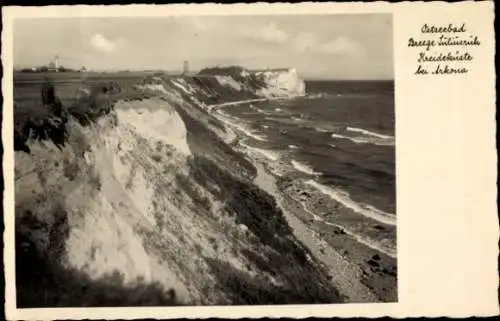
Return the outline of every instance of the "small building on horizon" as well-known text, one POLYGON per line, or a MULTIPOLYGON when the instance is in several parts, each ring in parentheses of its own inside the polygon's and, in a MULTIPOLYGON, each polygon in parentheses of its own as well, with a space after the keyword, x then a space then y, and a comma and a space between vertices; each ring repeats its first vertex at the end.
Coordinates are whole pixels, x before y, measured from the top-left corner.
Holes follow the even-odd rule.
POLYGON ((183 64, 182 74, 185 75, 189 73, 189 63, 186 59, 183 64))
POLYGON ((54 72, 58 72, 60 71, 59 60, 58 62, 59 57, 56 55, 54 58, 54 60, 49 62, 48 67, 48 71, 54 72))

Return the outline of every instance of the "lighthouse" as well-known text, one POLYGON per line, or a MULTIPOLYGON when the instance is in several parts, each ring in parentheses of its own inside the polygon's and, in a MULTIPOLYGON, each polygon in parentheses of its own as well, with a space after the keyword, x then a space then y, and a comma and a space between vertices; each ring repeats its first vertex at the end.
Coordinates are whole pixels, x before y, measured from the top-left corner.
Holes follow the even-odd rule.
POLYGON ((48 70, 54 72, 58 72, 60 67, 59 66, 59 57, 56 55, 54 58, 54 60, 50 62, 48 66, 48 70))
POLYGON ((183 64, 183 67, 182 74, 185 75, 189 72, 189 63, 186 59, 183 64))

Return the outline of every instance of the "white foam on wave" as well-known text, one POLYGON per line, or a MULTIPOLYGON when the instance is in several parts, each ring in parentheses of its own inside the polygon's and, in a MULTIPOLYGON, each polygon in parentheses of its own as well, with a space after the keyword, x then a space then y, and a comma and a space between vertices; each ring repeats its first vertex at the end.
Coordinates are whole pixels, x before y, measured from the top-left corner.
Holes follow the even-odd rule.
POLYGON ((216 108, 223 107, 232 106, 246 104, 252 102, 259 102, 267 100, 266 98, 255 98, 257 99, 252 99, 236 101, 229 102, 212 105, 209 106, 213 108, 218 107, 216 108))
POLYGON ((269 159, 273 161, 277 161, 279 158, 279 154, 275 152, 268 150, 258 148, 247 145, 245 143, 241 142, 239 142, 240 145, 249 151, 255 152, 260 154, 269 159))
POLYGON ((383 139, 393 139, 394 137, 386 135, 376 133, 365 129, 353 127, 347 127, 346 130, 348 131, 361 133, 366 135, 383 139))
POLYGON ((315 128, 315 130, 319 132, 324 132, 322 133, 327 132, 328 132, 328 130, 323 128, 315 128))
POLYGON ((381 242, 377 241, 365 236, 357 234, 342 226, 338 224, 332 223, 326 220, 312 212, 307 206, 304 202, 292 197, 295 201, 299 203, 304 211, 311 215, 315 221, 319 221, 327 225, 333 226, 341 230, 352 237, 358 242, 387 255, 393 258, 396 258, 396 251, 395 247, 391 244, 382 244, 381 242))
POLYGON ((256 134, 250 129, 241 124, 239 124, 237 120, 233 117, 231 116, 219 109, 217 109, 215 114, 217 118, 230 127, 244 133, 247 136, 259 141, 266 141, 268 140, 260 135, 256 134))
POLYGON ((315 172, 313 168, 310 166, 294 160, 291 160, 291 163, 293 167, 297 170, 307 174, 310 175, 321 175, 321 173, 317 172, 315 172))
POLYGON ((315 94, 310 94, 306 97, 309 99, 314 99, 323 98, 328 96, 328 94, 324 93, 317 93, 315 94))
POLYGON ((283 110, 279 108, 275 108, 276 113, 277 112, 281 112, 283 110))
POLYGON ((291 149, 298 149, 299 147, 295 145, 289 145, 287 146, 291 149))
POLYGON ((371 138, 353 137, 346 136, 334 133, 332 133, 331 136, 333 138, 349 140, 355 143, 360 144, 373 144, 383 146, 394 146, 394 140, 392 139, 374 139, 372 136, 371 138))
POLYGON ((350 231, 350 230, 339 225, 326 221, 322 222, 326 224, 340 229, 347 234, 355 238, 357 242, 358 242, 371 248, 387 255, 393 258, 397 258, 396 249, 392 246, 385 245, 368 237, 359 235, 350 231))
POLYGON ((271 112, 267 111, 257 108, 254 109, 259 113, 267 115, 273 114, 271 112))
POLYGON ((367 141, 360 139, 346 136, 334 133, 332 133, 331 136, 332 138, 345 139, 352 141, 356 143, 367 143, 367 141))
POLYGON ((375 220, 381 223, 389 225, 396 225, 396 218, 395 214, 385 212, 376 208, 372 206, 357 203, 350 198, 349 194, 343 191, 337 190, 319 183, 313 180, 309 180, 305 183, 312 186, 324 194, 329 196, 334 200, 338 202, 357 213, 375 220))
POLYGON ((267 141, 267 139, 259 135, 255 134, 250 130, 238 124, 234 124, 233 126, 237 129, 241 131, 246 135, 256 140, 261 141, 267 141))

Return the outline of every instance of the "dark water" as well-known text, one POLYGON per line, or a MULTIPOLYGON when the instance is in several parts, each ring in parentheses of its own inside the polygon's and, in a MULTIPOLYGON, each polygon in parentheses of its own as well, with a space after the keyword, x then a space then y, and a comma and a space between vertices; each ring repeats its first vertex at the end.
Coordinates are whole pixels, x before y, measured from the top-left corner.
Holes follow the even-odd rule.
POLYGON ((395 180, 394 97, 393 82, 381 81, 370 82, 336 81, 306 82, 308 96, 291 100, 273 101, 232 106, 223 111, 246 121, 254 130, 267 138, 266 142, 250 140, 246 143, 262 149, 286 153, 292 159, 313 168, 315 172, 322 172, 321 176, 314 178, 319 183, 348 192, 353 201, 373 206, 386 212, 395 213, 395 180))

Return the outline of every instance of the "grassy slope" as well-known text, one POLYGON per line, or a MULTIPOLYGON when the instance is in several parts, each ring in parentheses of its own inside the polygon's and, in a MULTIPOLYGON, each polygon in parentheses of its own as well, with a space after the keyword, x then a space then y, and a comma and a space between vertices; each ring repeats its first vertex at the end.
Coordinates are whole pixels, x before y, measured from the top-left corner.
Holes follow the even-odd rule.
MULTIPOLYGON (((119 272, 96 280, 77 270, 63 265, 64 245, 69 233, 68 218, 62 203, 57 201, 65 191, 46 190, 35 199, 33 204, 16 204, 16 265, 17 301, 19 307, 37 307, 42 306, 55 307, 88 306, 178 305, 173 291, 165 290, 157 283, 147 284, 139 282, 132 286, 125 285, 119 272), (44 208, 43 219, 34 213, 40 207, 44 208), (39 246, 46 243, 47 247, 39 246)), ((131 85, 138 80, 137 76, 124 79, 96 76, 90 80, 72 77, 67 74, 51 74, 49 79, 56 89, 56 94, 68 112, 82 124, 86 125, 112 109, 113 102, 119 99, 144 99, 148 96, 132 89, 131 85), (87 88, 91 95, 78 95, 78 88, 87 88), (114 79, 113 83, 105 82, 114 79)), ((27 74, 16 80, 14 93, 15 101, 14 118, 15 128, 15 150, 29 151, 26 144, 28 136, 40 140, 50 140, 62 149, 67 145, 84 148, 85 141, 73 142, 66 119, 50 120, 49 106, 44 106, 41 100, 41 90, 44 80, 41 74, 27 74)), ((61 160, 66 178, 72 180, 75 174, 77 163, 66 160, 61 160)))
POLYGON ((232 268, 228 264, 215 260, 207 260, 221 285, 230 293, 235 304, 331 303, 343 301, 341 295, 330 284, 327 274, 316 262, 310 262, 307 257, 309 252, 294 236, 282 213, 271 196, 253 184, 253 179, 256 174, 256 168, 242 155, 234 151, 197 120, 203 117, 210 117, 201 110, 179 105, 174 105, 186 124, 188 135, 188 143, 194 155, 190 162, 190 177, 221 200, 225 201, 225 210, 235 216, 237 223, 246 225, 252 233, 257 236, 259 242, 255 245, 258 251, 244 251, 244 256, 257 267, 280 279, 284 284, 279 287, 273 287, 257 278, 253 278, 232 268))
MULTIPOLYGON (((204 125, 199 119, 212 117, 204 111, 195 108, 191 105, 174 105, 188 128, 188 143, 195 154, 190 164, 190 177, 209 190, 216 184, 220 189, 211 191, 226 203, 226 210, 235 215, 238 222, 246 225, 259 240, 255 246, 259 251, 245 251, 246 258, 260 269, 268 272, 280 279, 283 283, 281 287, 271 286, 259 279, 230 268, 226 263, 217 260, 205 258, 224 291, 229 293, 235 304, 308 303, 324 303, 339 302, 342 298, 331 285, 321 268, 307 259, 307 250, 294 237, 282 214, 270 196, 251 183, 251 178, 255 176, 255 169, 243 156, 233 151, 204 125)), ((16 227, 18 303, 25 307, 41 304, 45 306, 77 306, 83 304, 91 306, 144 305, 176 305, 175 293, 163 289, 156 284, 137 284, 131 287, 125 285, 118 274, 106 276, 98 280, 92 280, 79 271, 67 268, 60 264, 64 251, 64 242, 68 235, 67 216, 62 206, 52 206, 43 214, 52 218, 50 225, 34 219, 26 207, 15 211, 17 219, 16 227), (33 240, 35 236, 45 238, 48 245, 45 250, 36 247, 33 240), (35 273, 31 267, 35 265, 39 267, 35 273)), ((103 92, 101 81, 95 81, 93 85, 85 84, 92 94, 83 98, 69 98, 68 111, 84 125, 111 109, 114 101, 118 99, 144 99, 148 96, 131 88, 130 78, 122 82, 118 81, 120 90, 103 92)), ((53 125, 40 116, 42 127, 33 127, 32 115, 38 116, 41 112, 23 108, 22 100, 14 112, 21 137, 26 126, 38 132, 49 132, 45 136, 38 133, 37 139, 60 139, 63 146, 69 137, 62 124, 63 134, 58 134, 53 125)), ((48 194, 41 198, 52 200, 57 199, 57 195, 48 194)), ((73 87, 83 86, 80 82, 74 81, 73 87)))

